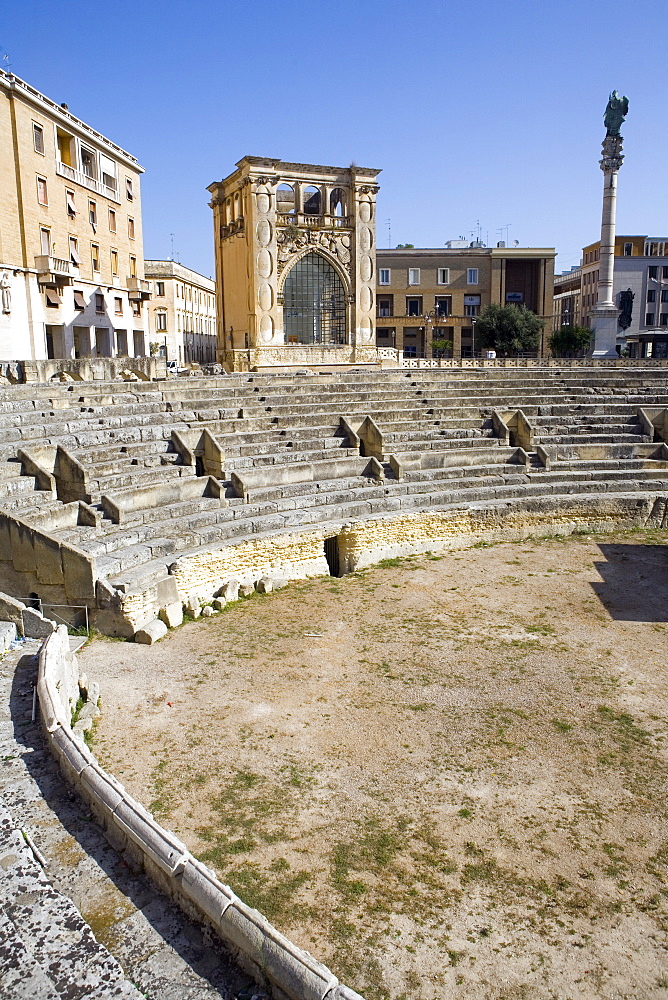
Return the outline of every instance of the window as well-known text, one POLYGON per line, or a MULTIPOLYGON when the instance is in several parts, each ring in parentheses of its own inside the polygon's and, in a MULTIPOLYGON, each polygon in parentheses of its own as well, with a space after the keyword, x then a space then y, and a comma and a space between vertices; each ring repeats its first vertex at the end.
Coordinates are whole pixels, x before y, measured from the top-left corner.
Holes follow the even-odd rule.
POLYGON ((135 277, 137 276, 136 261, 136 257, 131 255, 130 255, 129 259, 130 269, 130 276, 135 277))
POLYGON ((138 302, 132 302, 132 313, 135 318, 141 316, 141 304, 138 302))
POLYGON ((109 209, 109 231, 112 233, 116 233, 117 229, 116 228, 116 213, 114 209, 109 209))
POLYGON ((167 314, 159 311, 156 315, 156 331, 161 332, 167 332, 167 314))
POLYGON ((96 226, 97 224, 97 209, 95 201, 89 200, 89 221, 91 225, 96 226))
POLYGON ((84 295, 81 290, 74 290, 74 305, 76 310, 81 311, 85 310, 86 306, 84 295))
POLYGON ((114 297, 114 307, 116 315, 123 315, 123 301, 121 297, 114 297))
POLYGON ((662 279, 667 280, 668 280, 668 266, 663 266, 662 269, 662 279))
POLYGON ((446 285, 450 283, 450 277, 449 268, 437 268, 437 283, 441 285, 446 285))
POLYGON ((291 345, 334 345, 346 343, 346 297, 344 288, 338 273, 322 255, 310 251, 295 263, 288 273, 284 287, 284 317, 286 344, 291 345))
POLYGON ((102 154, 100 156, 100 165, 103 185, 115 192, 117 187, 116 172, 116 166, 113 160, 102 154))
POLYGON ((661 302, 664 303, 668 303, 668 290, 662 290, 661 293, 661 302))
POLYGON ((652 312, 647 312, 645 319, 645 325, 650 326, 654 325, 655 314, 652 312))
POLYGON ((393 296, 383 296, 378 298, 378 317, 389 317, 393 315, 393 296))
POLYGON ((117 348, 117 355, 124 357, 128 355, 128 345, 127 330, 123 329, 116 330, 117 348))
POLYGON ((379 271, 379 285, 389 285, 390 283, 391 273, 390 269, 385 269, 381 268, 379 271))
POLYGON ((128 201, 133 201, 134 197, 133 190, 133 183, 131 178, 126 177, 126 197, 128 201))
POLYGON ((408 285, 420 285, 420 268, 408 268, 408 285))
POLYGON ((648 269, 648 275, 649 279, 658 280, 658 266, 649 266, 648 269))
POLYGON ((66 201, 67 213, 70 218, 75 218, 77 213, 76 205, 75 200, 75 192, 71 190, 66 190, 66 201))
POLYGON ((42 227, 40 230, 40 240, 41 254, 48 256, 51 252, 51 242, 50 229, 42 227))
POLYGON ((95 308, 96 314, 103 314, 105 310, 105 304, 104 295, 101 293, 95 293, 95 308))
POLYGON ((650 288, 647 292, 647 302, 655 303, 656 299, 656 290, 650 288))
POLYGON ((406 315, 416 317, 422 315, 422 296, 406 297, 406 315))
POLYGON ((664 326, 668 326, 668 313, 661 313, 660 318, 660 325, 666 327, 664 326))
POLYGON ((156 284, 156 295, 160 297, 164 297, 165 293, 165 285, 164 281, 157 281, 156 284))
POLYGON ((112 275, 117 276, 119 272, 118 269, 118 251, 112 248, 110 252, 111 266, 111 271, 112 275))
POLYGON ((464 308, 465 316, 470 317, 474 317, 479 314, 481 298, 481 295, 464 295, 464 308))
POLYGON ((47 179, 37 175, 37 199, 39 204, 43 206, 48 206, 47 179))
POLYGON ((479 268, 469 268, 467 271, 467 284, 472 285, 477 285, 479 282, 479 268))
MULTIPOLYGON (((293 187, 285 182, 277 186, 276 195, 276 209, 277 213, 286 214, 293 214, 295 210, 295 192, 293 187)), ((232 212, 232 206, 231 199, 228 199, 227 208, 227 220, 228 224, 233 223, 232 212)))
POLYGON ((129 239, 135 239, 135 225, 133 217, 128 217, 128 235, 129 239))
POLYGON ((38 153, 44 155, 45 151, 44 144, 44 134, 43 127, 37 123, 33 122, 33 138, 34 150, 38 153))
POLYGON ((633 247, 632 243, 624 243, 624 251, 623 249, 624 256, 631 256, 632 254, 633 247))
POLYGON ((82 171, 89 179, 98 180, 97 159, 95 152, 82 145, 81 146, 81 161, 82 171))
POLYGON ((91 244, 91 248, 92 270, 95 272, 99 272, 100 268, 99 245, 95 244, 91 244))
POLYGON ((451 305, 452 301, 451 296, 438 296, 435 300, 435 310, 438 317, 447 317, 451 315, 451 305))
POLYGON ((69 236, 69 246, 70 260, 73 266, 78 267, 80 264, 80 258, 78 250, 78 241, 76 237, 69 236))
POLYGON ((56 308, 60 308, 60 299, 56 288, 46 287, 45 291, 46 301, 47 307, 56 308))

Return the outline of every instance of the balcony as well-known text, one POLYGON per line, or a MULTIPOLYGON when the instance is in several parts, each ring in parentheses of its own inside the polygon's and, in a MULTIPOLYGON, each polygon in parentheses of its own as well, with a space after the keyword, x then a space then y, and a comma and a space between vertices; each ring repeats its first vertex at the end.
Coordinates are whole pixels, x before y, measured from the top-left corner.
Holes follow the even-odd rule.
POLYGON ((73 276, 71 272, 71 264, 69 260, 60 259, 49 255, 40 255, 35 257, 35 267, 38 273, 37 276, 39 284, 48 285, 65 286, 73 284, 73 276))
POLYGON ((293 213, 277 213, 276 220, 278 225, 312 228, 352 228, 352 216, 315 215, 304 213, 293 213))
POLYGON ((120 199, 117 188, 110 187, 57 159, 56 164, 56 173, 60 176, 68 180, 84 187, 119 204, 120 204, 120 199))
POLYGON ((147 280, 134 277, 128 277, 127 280, 128 293, 130 301, 139 302, 147 301, 151 299, 150 282, 147 280))

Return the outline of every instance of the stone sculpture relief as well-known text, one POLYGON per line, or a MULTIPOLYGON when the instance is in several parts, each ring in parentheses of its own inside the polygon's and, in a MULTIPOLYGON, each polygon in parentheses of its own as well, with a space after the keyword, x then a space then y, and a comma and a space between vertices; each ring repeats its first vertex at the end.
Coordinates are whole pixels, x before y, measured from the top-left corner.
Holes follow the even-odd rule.
POLYGON ((11 314, 11 284, 8 272, 3 271, 0 277, 0 289, 2 305, 2 310, 3 314, 11 314))
POLYGON ((333 233, 313 230, 299 231, 288 229, 278 230, 277 236, 278 252, 278 272, 282 271, 288 261, 294 256, 310 247, 326 249, 345 269, 350 276, 351 266, 350 235, 335 236, 333 233))

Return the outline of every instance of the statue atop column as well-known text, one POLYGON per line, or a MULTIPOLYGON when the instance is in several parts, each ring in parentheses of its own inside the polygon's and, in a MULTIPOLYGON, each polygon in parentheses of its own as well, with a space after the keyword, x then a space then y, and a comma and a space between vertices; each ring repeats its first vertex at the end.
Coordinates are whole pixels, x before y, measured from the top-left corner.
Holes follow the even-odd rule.
POLYGON ((629 102, 626 96, 620 97, 618 91, 614 90, 610 95, 606 110, 604 117, 604 123, 606 127, 606 136, 620 136, 620 129, 628 113, 629 102))

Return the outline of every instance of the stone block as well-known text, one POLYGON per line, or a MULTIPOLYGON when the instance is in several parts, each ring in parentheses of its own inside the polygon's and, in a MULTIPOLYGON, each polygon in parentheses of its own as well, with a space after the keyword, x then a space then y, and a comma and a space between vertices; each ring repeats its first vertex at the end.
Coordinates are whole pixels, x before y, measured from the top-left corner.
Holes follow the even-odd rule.
POLYGON ((230 579, 222 588, 222 595, 226 601, 234 601, 238 600, 240 583, 237 579, 230 579))
POLYGON ((160 620, 169 628, 175 628, 182 624, 183 620, 183 608, 181 602, 174 602, 160 609, 159 616, 160 620))
POLYGON ((217 611, 221 611, 225 607, 227 602, 224 597, 214 598, 213 604, 213 608, 217 611))
POLYGON ((147 623, 135 633, 134 638, 135 642, 143 644, 152 644, 166 635, 168 630, 166 625, 158 619, 153 619, 147 623))
POLYGON ((209 605, 205 605, 201 610, 202 617, 209 617, 213 616, 214 612, 213 608, 209 605))
POLYGON ((7 650, 12 642, 16 639, 17 634, 16 625, 12 622, 4 622, 0 622, 0 652, 3 652, 7 650))
POLYGON ((255 592, 255 585, 248 583, 244 583, 239 586, 239 590, 238 592, 241 597, 247 597, 251 595, 255 592))
POLYGON ((257 592, 263 594, 267 594, 271 592, 274 588, 273 580, 268 577, 263 577, 257 581, 256 588, 257 592))

